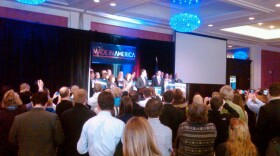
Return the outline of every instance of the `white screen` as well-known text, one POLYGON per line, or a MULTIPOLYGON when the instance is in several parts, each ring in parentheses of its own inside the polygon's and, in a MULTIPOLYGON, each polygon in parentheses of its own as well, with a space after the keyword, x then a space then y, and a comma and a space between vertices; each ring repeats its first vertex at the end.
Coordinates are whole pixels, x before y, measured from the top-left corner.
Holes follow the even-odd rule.
POLYGON ((188 83, 216 84, 225 84, 226 80, 226 40, 217 39, 206 37, 194 35, 180 33, 176 33, 175 56, 175 73, 179 73, 179 78, 183 80, 183 82, 188 83))

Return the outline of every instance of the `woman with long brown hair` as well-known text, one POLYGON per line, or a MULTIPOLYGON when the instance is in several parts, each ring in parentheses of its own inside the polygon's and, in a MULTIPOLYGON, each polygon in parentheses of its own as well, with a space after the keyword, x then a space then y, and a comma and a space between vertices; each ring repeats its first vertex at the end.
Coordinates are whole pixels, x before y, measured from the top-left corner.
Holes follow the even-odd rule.
POLYGON ((258 154, 257 150, 254 144, 252 143, 249 131, 247 124, 242 120, 236 118, 232 118, 230 123, 229 130, 229 137, 228 141, 224 143, 219 145, 216 150, 216 156, 257 156, 258 154))
POLYGON ((124 130, 123 147, 123 152, 124 156, 161 156, 161 154, 157 146, 155 137, 152 129, 146 119, 142 117, 132 117, 127 123, 124 130))

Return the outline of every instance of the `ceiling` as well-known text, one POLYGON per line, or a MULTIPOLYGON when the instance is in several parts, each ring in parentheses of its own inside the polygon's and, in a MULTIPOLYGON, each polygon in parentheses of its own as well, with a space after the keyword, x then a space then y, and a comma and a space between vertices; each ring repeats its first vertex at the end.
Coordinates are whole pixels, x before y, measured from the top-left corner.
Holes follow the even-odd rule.
POLYGON ((202 21, 202 25, 194 32, 227 38, 228 39, 268 45, 280 47, 280 38, 276 39, 266 40, 223 31, 221 29, 246 25, 250 25, 268 30, 267 26, 274 24, 276 29, 280 29, 280 8, 275 7, 276 2, 280 2, 280 0, 201 0, 200 6, 192 7, 187 8, 177 4, 173 4, 171 0, 102 0, 98 3, 95 3, 94 0, 47 0, 42 5, 47 7, 76 8, 83 10, 83 12, 94 14, 102 16, 103 13, 117 15, 139 20, 146 25, 150 25, 168 29, 170 29, 169 24, 169 19, 175 14, 183 12, 195 13, 199 15, 202 21), (117 3, 115 7, 110 6, 111 2, 117 3), (249 20, 249 17, 254 17, 254 20, 249 20), (208 27, 209 23, 213 25, 213 27, 208 27), (260 26, 256 23, 264 23, 260 26))

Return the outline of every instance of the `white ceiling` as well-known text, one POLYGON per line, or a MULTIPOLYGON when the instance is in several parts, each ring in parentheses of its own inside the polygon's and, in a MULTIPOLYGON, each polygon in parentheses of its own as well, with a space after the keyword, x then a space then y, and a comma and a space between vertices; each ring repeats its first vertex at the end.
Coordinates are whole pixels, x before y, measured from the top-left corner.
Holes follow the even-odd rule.
POLYGON ((239 26, 255 24, 260 22, 264 23, 274 21, 280 21, 280 8, 275 7, 276 2, 280 2, 280 0, 201 0, 201 5, 197 7, 187 8, 171 3, 172 0, 99 0, 102 2, 96 3, 92 0, 47 0, 43 5, 49 7, 61 6, 65 7, 82 9, 84 12, 91 13, 104 13, 117 15, 140 20, 149 25, 155 25, 160 27, 169 29, 169 20, 172 15, 183 12, 186 12, 198 14, 201 18, 202 24, 200 28, 196 30, 197 33, 201 33, 216 36, 227 38, 233 40, 244 41, 253 43, 257 43, 280 47, 280 39, 269 40, 265 40, 236 34, 222 31, 220 29, 239 26), (114 7, 109 5, 112 1, 118 5, 114 7), (251 22, 248 18, 252 16, 256 18, 251 22), (208 27, 208 24, 213 24, 213 27, 208 27))

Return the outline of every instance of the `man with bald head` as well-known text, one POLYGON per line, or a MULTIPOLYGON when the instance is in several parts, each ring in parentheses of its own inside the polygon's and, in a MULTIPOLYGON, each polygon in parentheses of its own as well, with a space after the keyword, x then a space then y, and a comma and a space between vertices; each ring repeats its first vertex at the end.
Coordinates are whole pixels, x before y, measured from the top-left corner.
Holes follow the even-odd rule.
POLYGON ((73 107, 73 104, 70 100, 69 102, 70 96, 70 92, 69 88, 64 86, 65 87, 61 87, 59 90, 60 95, 61 99, 61 102, 57 105, 56 109, 56 113, 58 114, 59 118, 64 111, 73 107))

